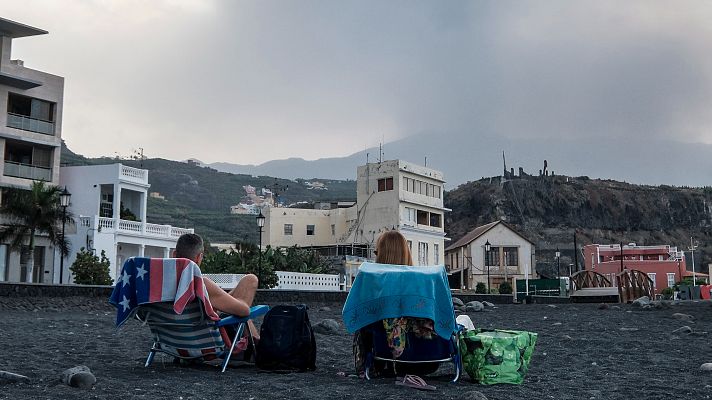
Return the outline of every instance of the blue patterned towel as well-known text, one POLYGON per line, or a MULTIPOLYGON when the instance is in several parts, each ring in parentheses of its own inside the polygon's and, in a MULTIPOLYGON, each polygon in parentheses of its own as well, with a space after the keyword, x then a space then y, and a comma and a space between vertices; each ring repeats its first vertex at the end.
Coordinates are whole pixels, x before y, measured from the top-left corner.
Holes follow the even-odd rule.
POLYGON ((353 333, 359 329, 379 320, 406 316, 430 319, 434 321, 434 327, 437 334, 448 341, 456 330, 456 325, 450 290, 444 266, 417 267, 380 264, 364 262, 361 266, 345 303, 342 313, 345 326, 349 332, 353 333))

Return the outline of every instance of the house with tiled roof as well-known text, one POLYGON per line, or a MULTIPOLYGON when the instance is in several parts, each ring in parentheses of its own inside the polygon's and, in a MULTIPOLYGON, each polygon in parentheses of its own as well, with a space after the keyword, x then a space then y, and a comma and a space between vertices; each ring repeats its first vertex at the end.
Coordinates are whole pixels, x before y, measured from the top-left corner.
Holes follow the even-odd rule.
POLYGON ((477 227, 446 248, 445 253, 445 262, 449 277, 451 288, 459 288, 473 290, 480 281, 492 288, 498 288, 501 283, 508 281, 514 286, 514 279, 536 278, 535 265, 535 244, 521 234, 514 227, 500 220, 477 227), (485 250, 489 243, 489 253, 485 250))

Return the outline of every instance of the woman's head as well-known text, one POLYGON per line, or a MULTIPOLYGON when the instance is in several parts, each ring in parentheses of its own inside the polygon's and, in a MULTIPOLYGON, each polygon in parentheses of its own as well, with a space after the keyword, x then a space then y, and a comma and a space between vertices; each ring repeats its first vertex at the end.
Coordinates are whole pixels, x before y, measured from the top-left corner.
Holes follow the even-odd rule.
POLYGON ((383 264, 409 265, 413 265, 412 257, 406 240, 400 232, 393 230, 382 233, 376 242, 376 262, 383 264))

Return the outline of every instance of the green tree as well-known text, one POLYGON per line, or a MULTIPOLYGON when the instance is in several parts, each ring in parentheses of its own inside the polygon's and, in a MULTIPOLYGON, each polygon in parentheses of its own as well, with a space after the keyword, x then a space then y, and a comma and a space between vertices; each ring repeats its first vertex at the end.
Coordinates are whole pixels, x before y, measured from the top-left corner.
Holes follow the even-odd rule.
POLYGON ((487 288, 484 282, 478 282, 475 289, 475 293, 480 294, 486 294, 487 292, 487 288))
POLYGON ((112 285, 112 280, 110 277, 110 264, 109 260, 106 256, 104 250, 101 251, 101 259, 93 253, 82 248, 77 254, 76 259, 69 270, 74 274, 74 280, 76 284, 95 285, 112 285))
MULTIPOLYGON (((35 236, 39 234, 46 235, 52 245, 59 248, 62 256, 66 257, 69 252, 69 244, 61 234, 62 227, 63 211, 59 201, 62 190, 58 186, 48 185, 43 181, 34 181, 31 186, 30 190, 10 189, 3 193, 4 200, 0 208, 0 214, 8 221, 0 230, 0 242, 9 242, 12 248, 25 252, 27 269, 26 281, 31 283, 33 274, 34 262, 35 236)), ((67 212, 64 222, 71 225, 73 221, 71 213, 67 212)))

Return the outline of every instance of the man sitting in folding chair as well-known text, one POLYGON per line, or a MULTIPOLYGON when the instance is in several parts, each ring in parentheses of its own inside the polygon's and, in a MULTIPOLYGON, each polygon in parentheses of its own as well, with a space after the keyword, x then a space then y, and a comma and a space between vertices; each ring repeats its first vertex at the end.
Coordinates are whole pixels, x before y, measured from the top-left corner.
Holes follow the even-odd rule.
MULTIPOLYGON (((247 316, 254 299, 255 294, 258 287, 258 278, 253 274, 248 274, 242 277, 234 289, 227 293, 208 277, 203 278, 213 308, 226 314, 238 316, 247 316)), ((173 258, 185 258, 195 262, 199 267, 203 259, 204 249, 204 243, 201 237, 196 234, 183 234, 178 239, 175 250, 173 253, 173 258)), ((251 335, 257 340, 259 340, 258 332, 251 321, 248 321, 248 325, 251 335)))
MULTIPOLYGON (((154 336, 154 341, 145 365, 150 365, 156 352, 160 351, 181 359, 209 361, 222 357, 222 371, 224 372, 232 355, 238 350, 244 350, 249 346, 254 352, 254 342, 250 329, 244 329, 250 320, 266 313, 268 306, 249 306, 246 300, 252 301, 254 290, 248 290, 251 279, 228 294, 207 278, 203 278, 199 267, 195 261, 186 258, 166 259, 156 259, 133 257, 126 261, 109 302, 117 307, 117 328, 133 315, 148 325, 154 336), (221 319, 216 313, 212 303, 212 297, 216 298, 216 308, 237 314, 221 319), (246 293, 252 293, 248 299, 232 297, 246 293), (232 327, 233 335, 227 333, 225 327, 232 327), (243 333, 247 333, 246 338, 241 340, 243 333)), ((200 255, 194 258, 202 261, 202 240, 200 240, 200 255)), ((177 255, 183 254, 184 246, 178 246, 177 255)))

